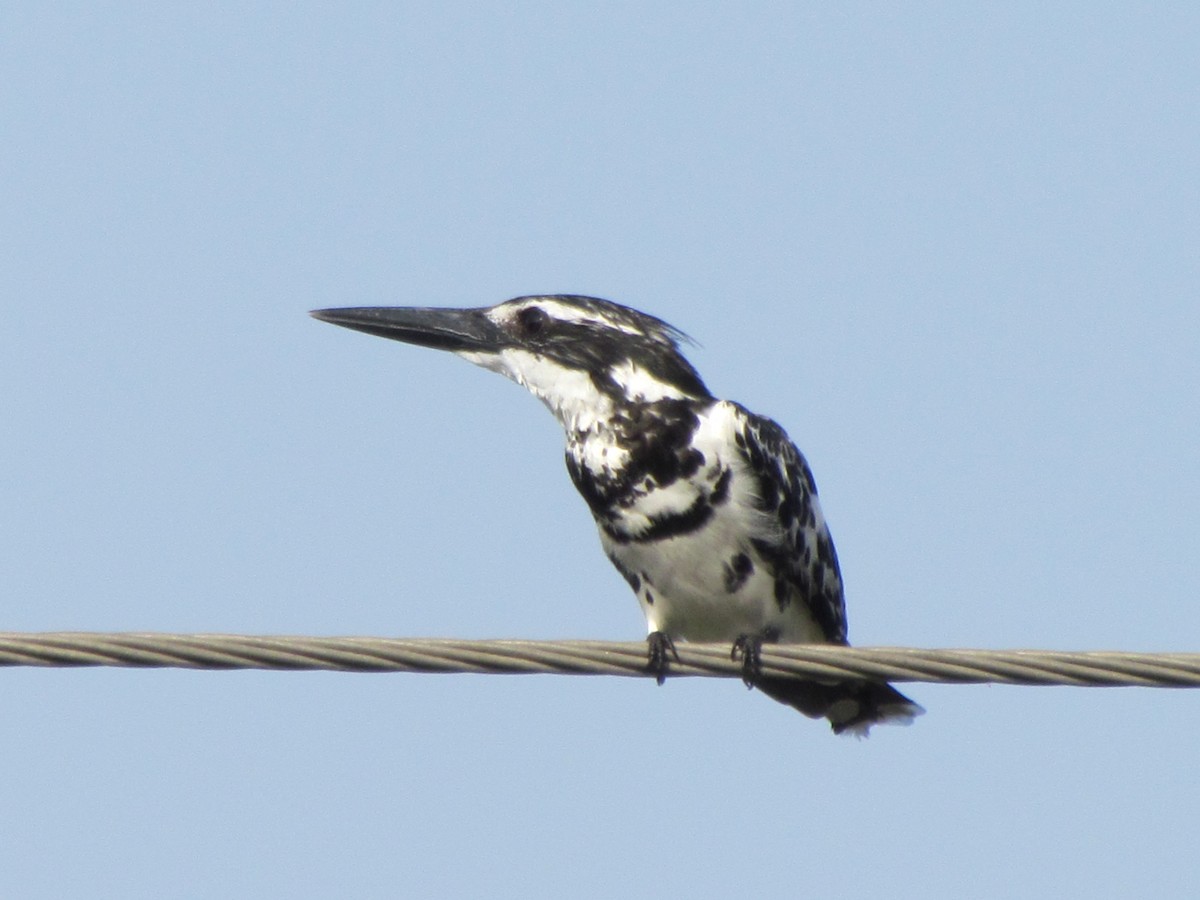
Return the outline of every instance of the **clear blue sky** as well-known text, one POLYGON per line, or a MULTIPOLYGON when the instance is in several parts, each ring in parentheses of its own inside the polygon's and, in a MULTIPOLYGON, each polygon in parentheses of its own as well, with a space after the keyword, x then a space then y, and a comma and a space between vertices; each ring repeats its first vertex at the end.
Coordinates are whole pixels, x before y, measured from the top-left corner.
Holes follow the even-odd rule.
MULTIPOLYGON (((644 628, 634 598, 600 552, 590 519, 564 473, 557 424, 520 388, 455 359, 318 324, 305 311, 336 305, 486 305, 520 293, 594 292, 663 316, 699 341, 689 354, 713 390, 780 420, 811 460, 846 573, 852 641, 863 644, 1200 651, 1200 14, 1193 3, 859 5, 638 3, 14 4, 0 9, 0 293, 0 628, 632 639, 644 628)), ((910 685, 929 713, 914 726, 849 741, 730 682, 304 674, 0 670, 0 895, 19 898, 704 896, 950 898, 1192 896, 1197 884, 1198 692, 910 685)))

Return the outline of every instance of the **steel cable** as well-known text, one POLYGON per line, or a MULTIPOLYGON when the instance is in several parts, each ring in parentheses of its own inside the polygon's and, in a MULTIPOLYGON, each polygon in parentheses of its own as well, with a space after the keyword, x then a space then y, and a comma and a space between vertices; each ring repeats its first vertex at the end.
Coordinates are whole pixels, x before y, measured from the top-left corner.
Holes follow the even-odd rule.
MULTIPOLYGON (((417 639, 352 637, 255 636, 215 634, 119 633, 70 632, 0 633, 0 666, 177 668, 196 669, 325 670, 351 672, 614 675, 648 678, 646 644, 640 642, 417 639)), ((762 653, 762 674, 831 681, 862 678, 900 682, 995 683, 1031 685, 1200 687, 1200 653, 1144 653, 1093 651, 930 649, 812 645, 764 645, 762 653)), ((728 645, 679 643, 668 672, 670 676, 741 677, 741 664, 731 659, 728 645)))

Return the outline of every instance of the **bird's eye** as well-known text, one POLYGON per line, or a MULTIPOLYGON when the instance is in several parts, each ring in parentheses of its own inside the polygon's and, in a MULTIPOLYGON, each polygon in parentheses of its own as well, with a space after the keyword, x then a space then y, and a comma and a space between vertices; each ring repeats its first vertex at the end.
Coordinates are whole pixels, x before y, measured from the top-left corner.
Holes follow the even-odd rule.
POLYGON ((523 334, 530 337, 535 336, 543 332, 548 320, 548 316, 542 308, 537 306, 530 306, 520 311, 517 317, 520 328, 523 334))

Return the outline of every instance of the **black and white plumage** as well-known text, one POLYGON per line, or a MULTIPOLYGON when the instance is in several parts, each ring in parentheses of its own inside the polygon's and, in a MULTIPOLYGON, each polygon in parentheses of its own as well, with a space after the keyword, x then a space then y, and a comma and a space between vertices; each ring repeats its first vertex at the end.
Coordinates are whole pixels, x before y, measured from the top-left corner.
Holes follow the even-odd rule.
POLYGON ((836 555, 808 464, 780 426, 730 401, 716 400, 678 348, 683 334, 657 318, 602 299, 573 295, 523 296, 485 309, 363 308, 315 310, 318 319, 384 337, 451 352, 524 385, 550 409, 566 431, 566 468, 597 523, 603 549, 637 595, 650 632, 651 665, 663 673, 675 641, 730 641, 743 660, 746 682, 811 717, 828 717, 835 732, 864 733, 876 722, 909 722, 922 709, 886 683, 861 681, 830 684, 763 677, 756 666, 761 642, 848 643, 842 581, 836 555))

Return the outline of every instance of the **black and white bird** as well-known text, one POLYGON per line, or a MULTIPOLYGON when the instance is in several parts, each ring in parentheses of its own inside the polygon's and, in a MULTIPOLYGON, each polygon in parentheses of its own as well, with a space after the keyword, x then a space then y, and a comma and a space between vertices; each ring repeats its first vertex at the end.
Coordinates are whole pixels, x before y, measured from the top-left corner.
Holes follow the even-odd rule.
POLYGON ((578 295, 521 296, 488 308, 346 308, 313 311, 315 318, 371 334, 450 352, 522 384, 548 407, 565 429, 567 471, 594 516, 603 549, 636 594, 649 627, 649 666, 662 678, 676 641, 729 641, 749 685, 811 717, 827 717, 835 732, 865 733, 876 722, 910 722, 922 709, 886 683, 870 681, 823 683, 764 677, 758 669, 762 642, 847 644, 842 577, 808 464, 779 425, 732 402, 715 398, 678 348, 685 335, 658 318, 606 300, 578 295))

